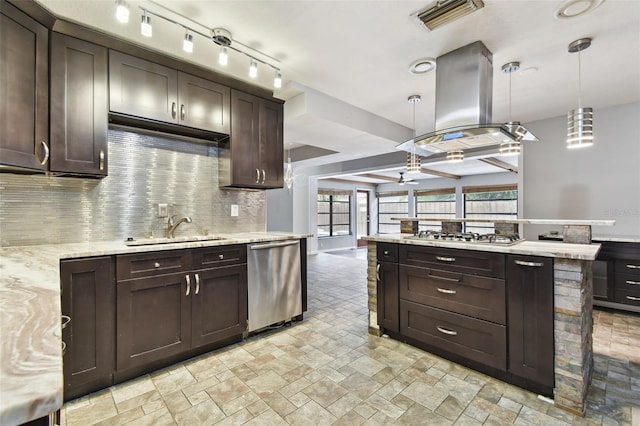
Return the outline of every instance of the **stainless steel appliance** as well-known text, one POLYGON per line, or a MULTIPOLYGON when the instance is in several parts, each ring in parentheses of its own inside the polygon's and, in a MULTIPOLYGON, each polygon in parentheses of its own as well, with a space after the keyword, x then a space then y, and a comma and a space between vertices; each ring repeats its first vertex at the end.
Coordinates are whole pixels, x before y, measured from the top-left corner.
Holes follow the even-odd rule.
POLYGON ((248 331, 252 332, 277 323, 288 320, 302 314, 301 264, 300 259, 300 245, 299 240, 255 244, 249 245, 247 254, 248 276, 248 331))
POLYGON ((524 241, 517 233, 502 234, 490 233, 492 234, 465 233, 461 232, 449 233, 429 230, 427 231, 421 231, 417 236, 405 237, 411 239, 416 239, 437 241, 450 242, 464 242, 474 244, 485 244, 509 246, 524 241))

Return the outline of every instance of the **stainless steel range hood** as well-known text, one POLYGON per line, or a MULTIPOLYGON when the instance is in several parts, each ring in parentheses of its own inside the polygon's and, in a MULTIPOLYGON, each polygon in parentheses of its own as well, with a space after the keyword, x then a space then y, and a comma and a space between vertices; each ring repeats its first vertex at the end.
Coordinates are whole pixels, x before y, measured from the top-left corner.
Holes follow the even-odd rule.
POLYGON ((506 142, 537 141, 538 139, 518 122, 491 124, 493 78, 492 54, 480 40, 436 58, 436 104, 435 131, 430 133, 418 136, 396 147, 409 152, 413 151, 424 157, 439 153, 485 147, 497 146, 506 142))

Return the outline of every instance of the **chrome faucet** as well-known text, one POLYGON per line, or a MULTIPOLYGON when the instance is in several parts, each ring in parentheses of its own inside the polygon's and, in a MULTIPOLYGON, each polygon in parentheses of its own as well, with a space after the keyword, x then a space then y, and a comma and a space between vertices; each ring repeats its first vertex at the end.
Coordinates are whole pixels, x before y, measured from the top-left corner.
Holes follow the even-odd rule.
POLYGON ((167 237, 170 238, 174 238, 174 235, 175 231, 182 222, 191 223, 192 219, 191 218, 187 216, 182 218, 177 221, 173 219, 177 217, 175 214, 174 216, 170 216, 167 223, 167 237))

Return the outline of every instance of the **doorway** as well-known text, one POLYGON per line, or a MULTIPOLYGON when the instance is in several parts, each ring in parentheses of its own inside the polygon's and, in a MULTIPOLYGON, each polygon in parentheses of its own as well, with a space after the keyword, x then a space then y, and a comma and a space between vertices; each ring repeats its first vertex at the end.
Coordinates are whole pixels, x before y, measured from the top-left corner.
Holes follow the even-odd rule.
POLYGON ((370 234, 370 212, 369 191, 363 190, 357 190, 356 210, 357 214, 356 230, 357 236, 357 247, 362 247, 367 245, 367 242, 361 238, 370 234))

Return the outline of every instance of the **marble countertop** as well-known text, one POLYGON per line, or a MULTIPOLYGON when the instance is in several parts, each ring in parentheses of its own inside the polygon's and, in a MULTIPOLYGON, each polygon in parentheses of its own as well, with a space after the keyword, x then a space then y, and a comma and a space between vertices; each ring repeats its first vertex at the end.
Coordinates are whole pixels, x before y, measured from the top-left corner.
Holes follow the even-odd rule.
POLYGON ((63 378, 61 344, 61 318, 59 262, 63 259, 169 250, 305 238, 311 236, 306 234, 253 232, 234 234, 216 234, 224 239, 135 246, 128 246, 122 241, 103 241, 87 243, 6 247, 0 248, 0 344, 0 424, 4 426, 16 425, 45 416, 61 407, 63 400, 63 378))
POLYGON ((524 224, 551 225, 578 225, 601 226, 613 226, 617 222, 614 220, 600 220, 596 219, 592 220, 576 220, 554 219, 496 219, 472 218, 420 217, 409 217, 405 218, 397 217, 392 217, 391 220, 402 221, 412 221, 443 222, 476 222, 499 223, 524 224))
POLYGON ((398 234, 363 236, 364 240, 379 242, 385 242, 418 245, 448 248, 474 250, 512 254, 537 256, 572 259, 577 260, 593 260, 596 258, 601 246, 600 244, 573 244, 560 242, 546 241, 523 241, 510 246, 478 242, 439 241, 435 240, 419 239, 411 236, 398 234))

